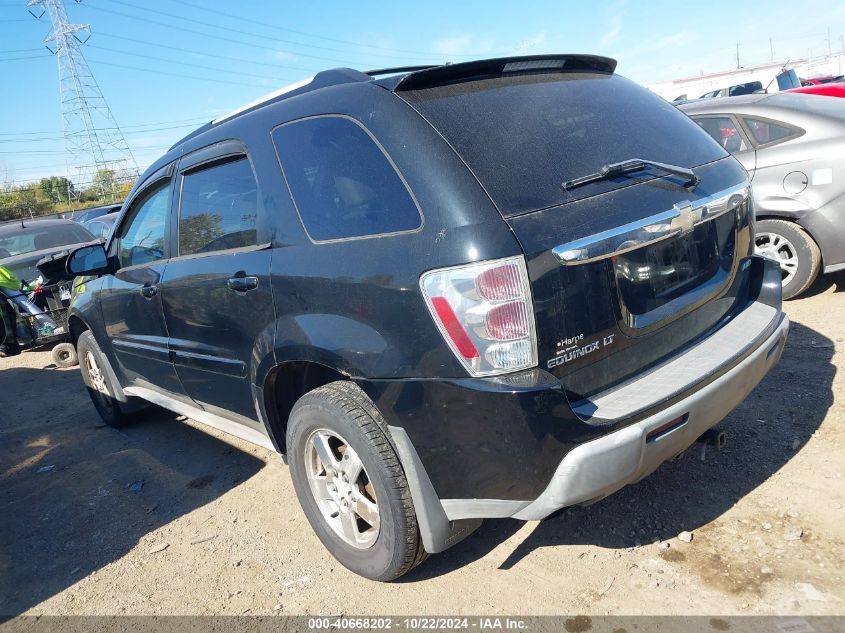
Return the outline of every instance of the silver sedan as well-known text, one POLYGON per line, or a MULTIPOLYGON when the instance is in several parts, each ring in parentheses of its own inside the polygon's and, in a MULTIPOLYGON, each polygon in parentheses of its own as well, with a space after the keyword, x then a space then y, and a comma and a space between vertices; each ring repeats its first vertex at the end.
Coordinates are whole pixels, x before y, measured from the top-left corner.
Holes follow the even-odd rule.
POLYGON ((845 269, 845 99, 813 95, 778 93, 762 94, 689 102, 679 107, 743 164, 752 179, 755 213, 757 218, 756 249, 759 254, 776 259, 781 264, 784 298, 791 298, 806 290, 821 271, 827 273, 845 269))

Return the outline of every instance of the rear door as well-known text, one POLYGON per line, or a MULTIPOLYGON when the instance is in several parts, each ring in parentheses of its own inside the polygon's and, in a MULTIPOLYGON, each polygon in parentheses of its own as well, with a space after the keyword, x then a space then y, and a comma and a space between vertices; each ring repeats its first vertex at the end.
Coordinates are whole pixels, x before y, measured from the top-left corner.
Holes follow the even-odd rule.
POLYGON ((138 191, 130 203, 126 214, 110 244, 110 256, 117 260, 118 271, 107 278, 100 302, 107 335, 126 384, 158 388, 178 396, 184 393, 170 360, 161 297, 161 281, 170 256, 170 214, 172 190, 172 168, 165 168, 151 177, 146 185, 138 191))
POLYGON ((198 151, 182 159, 179 165, 176 221, 173 228, 174 256, 164 276, 162 296, 172 358, 187 394, 208 411, 253 426, 257 418, 250 372, 252 358, 264 335, 271 336, 274 313, 269 277, 271 253, 259 189, 252 165, 243 145, 233 140, 198 151))

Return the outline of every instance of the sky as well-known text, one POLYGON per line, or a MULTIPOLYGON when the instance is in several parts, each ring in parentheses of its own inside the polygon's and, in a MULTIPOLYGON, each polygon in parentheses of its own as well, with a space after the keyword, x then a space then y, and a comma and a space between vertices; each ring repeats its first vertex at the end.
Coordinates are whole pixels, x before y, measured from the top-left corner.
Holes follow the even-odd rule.
MULTIPOLYGON (((198 125, 282 86, 329 68, 344 66, 364 70, 401 65, 452 62, 509 55, 577 52, 607 55, 619 60, 617 72, 643 84, 736 67, 737 44, 741 65, 834 53, 844 48, 845 4, 840 0, 742 2, 719 0, 692 2, 659 0, 476 2, 428 0, 421 2, 323 2, 188 0, 64 0, 71 23, 90 25, 90 36, 81 50, 139 165, 143 168, 198 125)), ((0 184, 25 182, 66 173, 56 60, 43 45, 51 27, 47 15, 38 20, 28 13, 25 0, 0 0, 0 173, 0 184)))

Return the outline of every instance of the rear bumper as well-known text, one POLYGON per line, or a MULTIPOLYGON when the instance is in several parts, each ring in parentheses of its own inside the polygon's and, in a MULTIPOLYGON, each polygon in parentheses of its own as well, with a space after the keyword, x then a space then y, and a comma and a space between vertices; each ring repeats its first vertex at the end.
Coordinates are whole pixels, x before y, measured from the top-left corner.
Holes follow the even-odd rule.
MULTIPOLYGON (((514 518, 522 520, 540 520, 563 507, 600 499, 650 474, 664 462, 682 452, 741 403, 779 359, 783 351, 789 326, 789 318, 777 309, 773 321, 751 345, 752 351, 719 377, 644 419, 573 448, 560 461, 544 490, 534 500, 487 499, 443 499, 438 496, 409 436, 402 427, 390 426, 391 436, 405 470, 418 518, 423 543, 429 554, 443 551, 472 532, 484 518, 514 518)), ((501 464, 499 478, 507 478, 507 465, 501 464)))
MULTIPOLYGON (((511 515, 515 518, 525 520, 539 520, 564 507, 601 498, 650 474, 665 461, 685 450, 701 435, 719 422, 741 403, 780 358, 789 328, 789 319, 782 312, 774 331, 748 356, 713 382, 655 415, 604 437, 581 445, 569 452, 559 465, 547 487, 538 498, 511 515), (667 424, 668 430, 658 433, 667 424)), ((452 515, 454 519, 467 517, 452 515)))
POLYGON ((653 472, 661 463, 685 449, 739 404, 778 360, 782 352, 789 322, 781 310, 780 273, 776 263, 757 257, 749 257, 743 289, 736 296, 744 306, 727 321, 686 351, 628 382, 579 402, 570 402, 559 380, 544 370, 534 369, 494 378, 358 380, 386 420, 409 483, 426 549, 431 553, 441 551, 467 533, 482 518, 542 519, 559 508, 600 498, 653 472))

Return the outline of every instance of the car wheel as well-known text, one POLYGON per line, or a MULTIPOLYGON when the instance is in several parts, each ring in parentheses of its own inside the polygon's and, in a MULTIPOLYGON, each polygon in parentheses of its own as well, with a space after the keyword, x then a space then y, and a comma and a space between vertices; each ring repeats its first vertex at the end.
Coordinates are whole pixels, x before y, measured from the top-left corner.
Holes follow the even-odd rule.
POLYGON ((54 347, 51 353, 51 358, 56 366, 62 368, 68 368, 76 366, 78 363, 78 356, 76 348, 74 347, 72 343, 64 342, 65 343, 60 343, 54 347))
POLYGON ((757 222, 755 233, 755 253, 776 261, 781 267, 783 298, 790 299, 804 292, 813 282, 817 276, 821 267, 821 256, 819 248, 813 239, 800 227, 793 222, 767 219, 757 222))
POLYGON ((80 336, 77 343, 77 350, 82 377, 92 401, 97 411, 105 424, 112 427, 121 427, 129 420, 130 414, 125 411, 118 398, 118 394, 122 395, 122 389, 117 383, 108 361, 90 331, 85 331, 80 336))
POLYGON ((398 578, 418 565, 426 556, 421 540, 408 484, 398 458, 387 437, 386 424, 368 397, 352 382, 338 381, 313 390, 298 400, 291 413, 287 430, 288 461, 294 486, 302 508, 318 538, 338 561, 353 572, 373 580, 388 581, 398 578))

